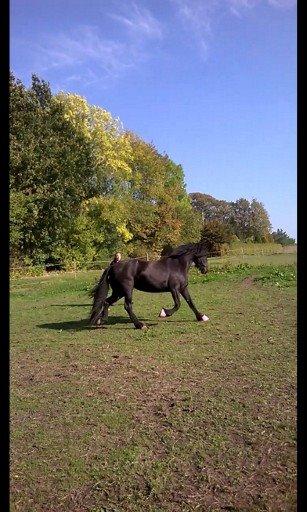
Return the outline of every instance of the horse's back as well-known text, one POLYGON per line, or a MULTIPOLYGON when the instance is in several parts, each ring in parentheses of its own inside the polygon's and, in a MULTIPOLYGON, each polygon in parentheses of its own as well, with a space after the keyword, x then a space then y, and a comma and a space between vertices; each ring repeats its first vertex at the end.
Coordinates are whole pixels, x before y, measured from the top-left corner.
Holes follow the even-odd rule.
POLYGON ((121 260, 113 264, 109 275, 118 280, 121 280, 127 277, 132 278, 134 277, 138 270, 139 264, 139 260, 135 259, 129 259, 125 260, 121 260))
POLYGON ((110 277, 111 285, 124 286, 130 286, 139 290, 152 293, 169 292, 172 287, 173 276, 176 280, 181 281, 183 277, 180 272, 178 276, 179 265, 178 262, 169 260, 164 258, 156 261, 148 261, 137 259, 122 260, 112 265, 112 269, 110 277))
POLYGON ((168 266, 161 260, 154 261, 148 262, 140 260, 138 271, 135 277, 134 285, 137 290, 154 293, 165 292, 169 291, 169 280, 170 272, 168 266))

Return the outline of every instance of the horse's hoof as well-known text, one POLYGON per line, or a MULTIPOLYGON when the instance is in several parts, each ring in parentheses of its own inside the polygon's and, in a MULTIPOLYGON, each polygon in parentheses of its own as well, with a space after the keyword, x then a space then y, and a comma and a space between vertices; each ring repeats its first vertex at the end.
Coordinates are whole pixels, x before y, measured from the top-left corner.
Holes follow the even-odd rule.
POLYGON ((140 324, 136 326, 136 329, 145 330, 149 329, 148 328, 147 325, 143 324, 140 324))
POLYGON ((159 316, 161 318, 165 318, 167 316, 165 310, 162 308, 160 313, 159 316))
POLYGON ((209 319, 210 318, 205 315, 204 315, 197 321, 200 321, 205 322, 209 320, 209 319))

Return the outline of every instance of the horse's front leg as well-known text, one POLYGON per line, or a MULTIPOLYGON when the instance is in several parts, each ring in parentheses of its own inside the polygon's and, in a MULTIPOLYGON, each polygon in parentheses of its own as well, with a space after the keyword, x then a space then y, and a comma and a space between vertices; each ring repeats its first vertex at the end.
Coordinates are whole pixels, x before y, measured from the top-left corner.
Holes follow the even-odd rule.
POLYGON ((168 317, 174 314, 180 307, 180 298, 178 290, 171 290, 171 292, 174 302, 174 307, 171 309, 162 308, 161 313, 160 311, 159 317, 163 318, 168 317))
POLYGON ((126 294, 125 297, 124 307, 133 323, 134 323, 136 329, 140 329, 144 330, 147 329, 147 326, 143 323, 139 321, 137 317, 133 311, 132 306, 132 294, 126 294))
POLYGON ((207 316, 198 311, 192 300, 189 292, 187 287, 184 288, 180 290, 180 292, 183 297, 186 301, 187 303, 194 313, 198 321, 208 321, 209 319, 207 316))

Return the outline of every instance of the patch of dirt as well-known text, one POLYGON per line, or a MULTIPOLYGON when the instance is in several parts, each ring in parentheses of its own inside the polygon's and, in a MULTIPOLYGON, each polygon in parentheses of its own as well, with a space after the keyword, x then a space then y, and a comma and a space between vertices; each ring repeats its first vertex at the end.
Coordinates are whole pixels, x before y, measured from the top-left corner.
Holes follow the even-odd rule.
MULTIPOLYGON (((73 349, 65 356, 43 363, 25 357, 15 373, 14 378, 19 397, 27 399, 34 384, 43 385, 40 389, 50 409, 36 405, 33 411, 20 413, 14 427, 26 425, 29 431, 23 450, 16 458, 14 467, 19 468, 21 458, 39 460, 38 455, 33 453, 32 439, 38 426, 48 425, 58 432, 57 442, 59 448, 63 447, 60 438, 67 439, 63 460, 68 464, 75 455, 73 444, 78 445, 78 455, 84 462, 83 481, 78 482, 75 475, 71 476, 72 488, 62 491, 58 479, 52 490, 49 473, 40 484, 24 481, 20 484, 11 479, 16 512, 139 512, 143 510, 171 512, 192 512, 197 510, 209 512, 231 511, 236 512, 295 512, 295 478, 294 443, 288 444, 288 433, 294 425, 294 412, 295 384, 285 377, 268 391, 254 375, 252 361, 243 363, 234 356, 210 353, 188 363, 172 364, 137 353, 128 356, 110 346, 101 356, 87 356, 72 363, 73 349), (38 507, 26 508, 25 498, 38 489, 41 495, 38 507), (128 459, 120 458, 120 464, 108 457, 115 449, 128 451, 128 459), (111 421, 119 411, 124 417, 122 428, 111 421), (104 423, 103 411, 111 412, 110 423, 104 423), (77 396, 80 400, 71 409, 70 400, 77 396), (125 413, 132 426, 125 428, 125 413), (25 495, 18 506, 16 496, 25 495), (85 434, 90 434, 85 447, 83 439, 85 434), (71 381, 71 387, 66 386, 66 381, 71 381), (129 460, 130 446, 133 454, 129 460), (81 413, 85 406, 88 412, 81 413)), ((40 443, 42 457, 48 442, 48 438, 40 443)), ((252 286, 254 277, 248 276, 244 286, 252 286)), ((184 338, 180 338, 176 343, 185 344, 184 338)), ((56 464, 58 453, 52 455, 56 464)))
POLYGON ((250 288, 255 282, 255 276, 248 276, 242 280, 241 285, 245 288, 250 288))

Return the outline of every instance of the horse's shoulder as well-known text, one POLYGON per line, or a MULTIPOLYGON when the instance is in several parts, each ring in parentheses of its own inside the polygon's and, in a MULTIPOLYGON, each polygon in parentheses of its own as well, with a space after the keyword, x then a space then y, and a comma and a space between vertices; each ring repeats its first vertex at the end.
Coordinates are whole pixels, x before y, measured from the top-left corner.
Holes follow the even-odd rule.
POLYGON ((146 260, 138 259, 137 260, 138 264, 138 268, 140 271, 145 270, 148 268, 148 267, 152 262, 146 260))

